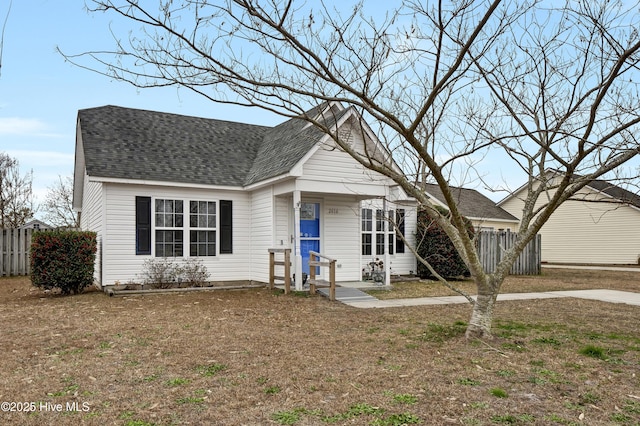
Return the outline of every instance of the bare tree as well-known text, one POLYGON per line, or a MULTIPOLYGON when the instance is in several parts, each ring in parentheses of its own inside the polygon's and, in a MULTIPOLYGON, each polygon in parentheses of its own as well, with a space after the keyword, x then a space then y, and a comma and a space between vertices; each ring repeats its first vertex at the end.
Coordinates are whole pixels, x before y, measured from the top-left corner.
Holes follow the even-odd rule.
POLYGON ((59 176, 57 182, 51 186, 49 186, 44 204, 42 206, 45 216, 45 221, 54 226, 66 228, 76 228, 79 226, 77 213, 73 209, 73 178, 59 176))
POLYGON ((4 39, 5 31, 7 24, 12 4, 12 0, 11 2, 10 0, 8 9, 0 31, 0 74, 1 76, 2 65, 2 61, 4 46, 4 39))
POLYGON ((341 148, 366 167, 390 177, 421 204, 445 230, 471 272, 478 291, 466 337, 489 337, 494 304, 504 279, 518 255, 556 209, 594 179, 606 179, 630 169, 626 165, 640 153, 637 136, 640 119, 639 72, 640 44, 638 4, 612 1, 568 1, 563 5, 550 1, 423 1, 405 0, 393 10, 382 11, 370 2, 296 2, 292 0, 162 1, 160 6, 146 6, 136 0, 93 0, 93 11, 110 13, 137 26, 127 39, 118 33, 113 51, 95 51, 66 57, 74 63, 139 87, 183 86, 216 102, 263 108, 286 117, 301 117, 331 136, 341 148), (528 178, 518 239, 491 275, 483 269, 473 240, 468 235, 449 181, 487 178, 478 170, 483 161, 497 156, 512 163, 528 178), (340 137, 330 117, 307 116, 304 111, 325 102, 339 102, 357 111, 362 118, 373 124, 379 140, 385 143, 389 156, 367 150, 357 151, 340 137), (425 182, 438 183, 450 212, 445 216, 434 210, 422 188, 425 182))
POLYGON ((19 162, 15 159, 5 153, 0 153, 0 229, 11 228, 15 228, 24 224, 34 216, 34 210, 32 192, 32 188, 33 172, 31 171, 22 176, 20 175, 19 162))

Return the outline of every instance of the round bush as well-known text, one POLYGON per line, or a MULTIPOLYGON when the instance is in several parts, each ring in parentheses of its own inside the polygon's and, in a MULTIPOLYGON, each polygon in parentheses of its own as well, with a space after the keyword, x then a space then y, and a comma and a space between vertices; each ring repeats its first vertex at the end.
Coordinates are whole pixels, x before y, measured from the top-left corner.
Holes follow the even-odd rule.
POLYGON ((97 237, 95 232, 71 231, 49 231, 35 232, 32 237, 30 256, 32 285, 47 290, 59 288, 62 294, 77 294, 81 292, 88 286, 93 284, 94 265, 97 248, 97 237))
MULTIPOLYGON (((469 270, 458 253, 449 237, 444 231, 432 218, 425 207, 418 210, 418 217, 416 237, 418 254, 430 263, 430 264, 438 274, 446 278, 456 278, 469 275, 469 270)), ((433 278, 433 275, 424 264, 418 262, 417 273, 422 278, 433 278)), ((473 226, 469 220, 465 218, 464 219, 469 235, 473 237, 475 233, 473 226)), ((449 212, 445 208, 435 207, 443 215, 448 216, 449 212)))

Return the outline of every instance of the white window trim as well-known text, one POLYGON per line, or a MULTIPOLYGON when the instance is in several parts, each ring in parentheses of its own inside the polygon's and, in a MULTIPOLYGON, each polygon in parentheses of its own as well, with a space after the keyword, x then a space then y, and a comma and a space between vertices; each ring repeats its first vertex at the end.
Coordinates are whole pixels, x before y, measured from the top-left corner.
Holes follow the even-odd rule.
POLYGON ((183 235, 183 255, 174 257, 179 258, 186 259, 191 257, 210 260, 219 259, 220 255, 220 199, 185 198, 166 196, 151 196, 151 215, 152 219, 151 234, 151 257, 158 257, 156 254, 156 231, 161 230, 175 230, 182 229, 183 235), (156 227, 156 200, 170 200, 183 202, 183 228, 156 227), (195 201, 214 202, 216 205, 216 213, 215 228, 201 228, 195 227, 193 229, 190 225, 190 201, 195 201), (190 256, 190 230, 211 230, 216 232, 215 253, 213 256, 190 256))

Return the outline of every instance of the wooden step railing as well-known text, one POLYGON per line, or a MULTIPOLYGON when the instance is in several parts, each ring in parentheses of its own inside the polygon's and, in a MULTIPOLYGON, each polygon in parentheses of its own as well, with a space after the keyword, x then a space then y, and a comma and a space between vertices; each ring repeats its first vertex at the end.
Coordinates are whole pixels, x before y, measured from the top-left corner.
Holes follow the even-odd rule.
POLYGON ((309 277, 308 281, 310 285, 310 294, 315 294, 317 287, 324 288, 329 288, 329 298, 331 301, 335 301, 335 278, 336 260, 329 257, 313 251, 309 251, 310 256, 309 259, 309 277), (316 279, 316 267, 329 267, 329 280, 316 279))
POLYGON ((290 260, 291 248, 280 248, 282 249, 273 248, 268 250, 269 254, 269 285, 270 289, 274 289, 275 284, 275 280, 284 281, 285 290, 285 294, 290 293, 291 279, 291 262, 290 260), (275 266, 284 266, 284 276, 279 276, 275 275, 275 266), (276 260, 275 257, 276 253, 284 253, 284 260, 276 260))

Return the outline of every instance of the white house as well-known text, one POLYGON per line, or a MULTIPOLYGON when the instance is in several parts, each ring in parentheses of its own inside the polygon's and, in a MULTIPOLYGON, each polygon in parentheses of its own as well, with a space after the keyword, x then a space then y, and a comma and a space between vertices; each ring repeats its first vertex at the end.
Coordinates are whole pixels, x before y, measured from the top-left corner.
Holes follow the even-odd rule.
MULTIPOLYGON (((574 196, 555 211, 540 231, 542 238, 542 261, 552 263, 609 264, 640 264, 640 196, 608 182, 599 180, 593 180, 574 196)), ((527 187, 523 186, 497 204, 517 217, 521 216, 527 187)), ((554 176, 553 171, 547 171, 552 187, 554 176)), ((551 189, 548 196, 553 196, 555 190, 551 189)), ((544 200, 540 200, 535 208, 539 207, 544 200)))
MULTIPOLYGON (((268 282, 268 248, 291 248, 296 255, 293 272, 308 271, 308 252, 313 249, 337 260, 336 281, 361 281, 363 269, 375 255, 381 238, 391 250, 386 253, 393 273, 405 274, 416 270, 415 258, 390 228, 381 233, 373 222, 373 231, 363 231, 362 200, 384 200, 385 210, 404 220, 402 227, 408 240, 412 241, 415 225, 415 204, 387 178, 366 169, 334 145, 330 138, 302 119, 292 119, 274 127, 269 127, 111 106, 79 110, 77 122, 73 205, 80 215, 81 229, 97 231, 99 245, 94 279, 99 286, 110 286, 117 282, 139 281, 144 260, 156 257, 201 258, 213 281, 268 282)), ((358 126, 360 121, 353 109, 330 103, 331 114, 341 135, 349 138, 354 146, 378 143, 371 132, 358 126)), ((316 108, 306 114, 327 113, 316 108)), ((295 274, 299 288, 301 274, 295 274)))
MULTIPOLYGON (((416 259, 397 233, 402 233, 410 244, 415 244, 416 202, 388 178, 365 168, 337 146, 328 136, 302 119, 290 119, 275 127, 270 127, 112 106, 79 110, 77 122, 73 206, 79 212, 81 229, 96 231, 99 239, 94 281, 100 286, 111 286, 118 282, 140 281, 145 260, 160 257, 183 259, 196 257, 202 260, 214 282, 267 282, 269 275, 269 248, 290 248, 294 254, 293 271, 298 289, 302 284, 300 271, 308 273, 309 250, 317 251, 337 260, 336 281, 360 281, 374 259, 383 259, 388 276, 414 273, 417 267, 416 259)), ((306 112, 311 116, 322 114, 356 150, 386 154, 371 131, 353 109, 332 103, 306 112)), ((463 214, 470 218, 476 227, 508 229, 516 225, 517 219, 474 190, 453 188, 463 214)), ((433 203, 443 205, 443 199, 437 185, 428 185, 426 190, 433 203)))
POLYGON ((52 229, 52 226, 51 226, 40 220, 36 219, 33 219, 28 222, 17 228, 20 229, 26 229, 43 230, 47 230, 52 229))
MULTIPOLYGON (((457 187, 451 187, 452 194, 462 215, 469 219, 476 230, 497 231, 516 231, 519 224, 519 219, 515 216, 500 207, 490 199, 473 189, 457 187)), ((426 193, 433 204, 446 208, 446 201, 438 185, 434 184, 426 184, 425 189, 426 193)))

